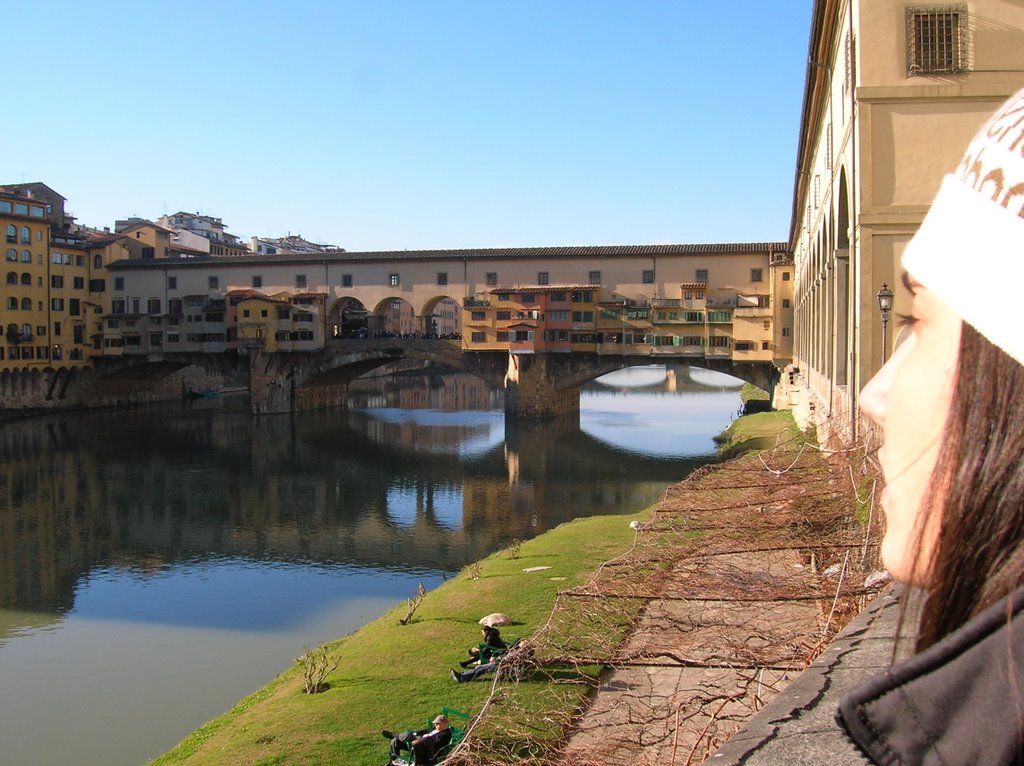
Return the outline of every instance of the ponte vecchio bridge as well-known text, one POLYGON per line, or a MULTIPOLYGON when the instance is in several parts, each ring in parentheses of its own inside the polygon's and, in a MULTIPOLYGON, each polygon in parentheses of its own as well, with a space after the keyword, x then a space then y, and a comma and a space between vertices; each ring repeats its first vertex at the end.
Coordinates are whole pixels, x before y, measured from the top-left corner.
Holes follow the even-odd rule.
POLYGON ((605 373, 633 365, 683 364, 726 372, 770 391, 781 367, 791 360, 792 266, 784 243, 567 247, 349 253, 342 251, 315 254, 181 259, 123 260, 110 265, 112 287, 102 329, 103 356, 129 361, 203 365, 231 354, 248 367, 253 413, 280 413, 344 405, 348 383, 370 370, 402 359, 436 363, 477 375, 506 388, 506 409, 513 418, 547 417, 577 411, 580 385, 605 373))

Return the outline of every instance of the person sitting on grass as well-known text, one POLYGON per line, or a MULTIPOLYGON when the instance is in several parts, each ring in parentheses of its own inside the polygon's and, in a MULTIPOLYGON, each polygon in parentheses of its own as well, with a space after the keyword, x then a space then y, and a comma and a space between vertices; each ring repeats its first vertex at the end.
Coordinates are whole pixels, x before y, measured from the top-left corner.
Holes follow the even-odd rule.
POLYGON ((508 648, 506 643, 501 639, 499 628, 485 625, 482 629, 483 642, 469 649, 470 659, 459 663, 463 669, 476 664, 485 664, 502 653, 508 648))
POLYGON ((411 750, 414 764, 418 766, 431 766, 436 763, 439 755, 451 742, 452 736, 447 717, 443 715, 439 715, 433 719, 433 729, 425 729, 414 731, 405 731, 396 734, 388 730, 383 730, 382 735, 390 740, 389 760, 385 766, 389 766, 400 757, 403 750, 411 750))

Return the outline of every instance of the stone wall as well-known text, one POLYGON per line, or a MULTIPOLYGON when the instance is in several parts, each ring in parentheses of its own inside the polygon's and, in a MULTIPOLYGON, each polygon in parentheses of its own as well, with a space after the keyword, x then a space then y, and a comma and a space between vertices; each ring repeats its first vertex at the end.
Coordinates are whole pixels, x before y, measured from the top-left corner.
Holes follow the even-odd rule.
POLYGON ((227 382, 224 375, 195 365, 180 367, 154 366, 150 365, 121 371, 108 377, 92 367, 56 370, 0 371, 0 413, 12 416, 25 411, 77 409, 132 405, 180 399, 189 395, 224 389, 227 382))

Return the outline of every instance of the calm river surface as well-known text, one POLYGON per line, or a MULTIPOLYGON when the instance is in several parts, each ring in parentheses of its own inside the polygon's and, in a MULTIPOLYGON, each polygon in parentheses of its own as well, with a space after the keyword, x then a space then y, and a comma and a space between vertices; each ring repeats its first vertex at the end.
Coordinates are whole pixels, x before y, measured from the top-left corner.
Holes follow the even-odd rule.
POLYGON ((611 375, 582 392, 580 420, 506 427, 500 396, 471 377, 435 375, 371 384, 353 395, 353 410, 252 418, 244 395, 135 410, 64 414, 0 425, 0 761, 21 766, 138 766, 170 748, 186 735, 286 669, 303 650, 353 631, 413 594, 419 582, 432 589, 457 570, 518 538, 529 538, 575 517, 642 510, 714 452, 712 437, 726 427, 740 406, 738 380, 700 371, 636 368, 611 375))

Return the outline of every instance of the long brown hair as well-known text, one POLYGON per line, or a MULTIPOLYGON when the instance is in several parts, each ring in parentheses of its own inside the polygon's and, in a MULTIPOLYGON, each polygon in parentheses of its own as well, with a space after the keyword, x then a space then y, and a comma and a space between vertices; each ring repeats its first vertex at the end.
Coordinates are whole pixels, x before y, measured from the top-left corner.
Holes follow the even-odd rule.
POLYGON ((997 347, 965 322, 961 334, 957 376, 944 436, 929 492, 922 507, 941 514, 940 538, 931 569, 931 585, 922 612, 917 642, 919 652, 965 624, 971 617, 1016 589, 1024 580, 1024 366, 997 347))

